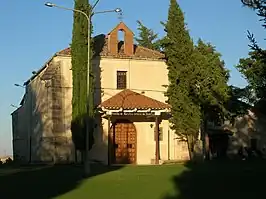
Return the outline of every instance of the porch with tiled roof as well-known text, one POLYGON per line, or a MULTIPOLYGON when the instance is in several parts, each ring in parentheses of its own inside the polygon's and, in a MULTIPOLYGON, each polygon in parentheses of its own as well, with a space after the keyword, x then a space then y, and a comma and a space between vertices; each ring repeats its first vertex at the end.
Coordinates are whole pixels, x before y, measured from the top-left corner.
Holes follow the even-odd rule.
POLYGON ((129 89, 125 89, 100 104, 99 108, 100 107, 105 110, 113 111, 117 112, 117 110, 126 111, 131 111, 135 110, 137 113, 138 109, 142 111, 145 110, 148 112, 153 111, 166 111, 166 112, 170 110, 170 105, 159 101, 139 93, 133 91, 129 89))
POLYGON ((128 89, 125 89, 112 97, 103 102, 99 105, 104 115, 108 120, 108 127, 109 131, 108 134, 111 138, 111 129, 112 131, 111 123, 114 124, 118 121, 123 120, 128 120, 133 123, 136 122, 136 118, 138 118, 138 122, 154 122, 155 144, 155 164, 159 164, 160 155, 159 140, 159 126, 162 120, 170 110, 171 106, 167 104, 128 89))

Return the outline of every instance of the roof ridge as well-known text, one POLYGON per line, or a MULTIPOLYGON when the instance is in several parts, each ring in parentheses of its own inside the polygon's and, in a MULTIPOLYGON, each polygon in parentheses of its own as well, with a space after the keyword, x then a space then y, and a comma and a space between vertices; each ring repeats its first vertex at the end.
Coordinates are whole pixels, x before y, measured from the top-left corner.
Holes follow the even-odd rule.
POLYGON ((160 55, 164 56, 165 55, 161 52, 157 50, 152 49, 139 45, 133 44, 140 48, 147 50, 151 52, 154 52, 158 54, 159 55, 160 55))
MULTIPOLYGON (((108 33, 107 35, 103 34, 99 34, 93 37, 94 38, 96 42, 95 49, 97 56, 105 57, 124 58, 143 59, 147 59, 160 60, 164 59, 165 55, 163 53, 156 50, 150 49, 146 47, 141 46, 136 44, 133 44, 135 49, 133 55, 129 56, 125 55, 123 57, 123 53, 121 51, 117 53, 117 55, 111 55, 108 49, 108 33), (102 39, 101 37, 102 35, 102 39)), ((60 55, 65 56, 63 55, 71 56, 71 46, 57 52, 56 55, 60 55)), ((117 41, 120 42, 122 41, 117 41)))
POLYGON ((119 27, 119 26, 124 25, 128 30, 129 31, 134 35, 134 33, 125 23, 121 21, 121 22, 114 27, 107 35, 109 35, 119 27))
POLYGON ((122 93, 124 91, 128 91, 134 93, 138 95, 140 95, 153 101, 156 101, 158 103, 167 104, 165 103, 160 101, 152 98, 143 94, 137 92, 129 89, 125 89, 119 93, 122 93))
POLYGON ((135 109, 133 108, 142 109, 149 109, 149 108, 158 110, 163 109, 170 108, 170 105, 142 94, 131 90, 129 89, 124 89, 113 96, 109 98, 100 104, 99 107, 103 107, 108 109, 117 109, 121 108, 126 109, 135 109))

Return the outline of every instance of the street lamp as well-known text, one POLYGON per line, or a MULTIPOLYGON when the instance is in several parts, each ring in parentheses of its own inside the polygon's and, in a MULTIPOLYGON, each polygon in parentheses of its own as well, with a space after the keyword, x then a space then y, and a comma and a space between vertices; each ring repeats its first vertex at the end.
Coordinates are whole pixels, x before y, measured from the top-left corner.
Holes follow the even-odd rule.
POLYGON ((13 104, 9 105, 14 108, 18 109, 19 107, 13 104))
POLYGON ((90 13, 89 15, 83 11, 76 9, 59 6, 53 3, 49 2, 45 3, 45 6, 50 7, 54 7, 65 10, 69 10, 75 12, 77 12, 83 15, 87 19, 88 23, 88 39, 87 37, 88 43, 88 47, 87 56, 88 54, 87 68, 88 72, 87 73, 87 104, 88 118, 86 124, 87 124, 86 133, 85 140, 86 138, 85 151, 85 165, 84 163, 85 171, 85 175, 89 174, 90 172, 90 165, 88 160, 89 140, 90 120, 92 116, 91 110, 90 112, 89 109, 89 101, 90 103, 89 96, 91 95, 90 80, 90 55, 90 48, 91 28, 91 18, 96 14, 106 13, 113 12, 120 13, 123 11, 119 8, 113 9, 114 10, 109 10, 94 12, 93 11, 96 6, 99 2, 101 0, 96 0, 96 1, 90 9, 90 13))
POLYGON ((24 88, 26 87, 19 84, 14 84, 14 86, 24 88))

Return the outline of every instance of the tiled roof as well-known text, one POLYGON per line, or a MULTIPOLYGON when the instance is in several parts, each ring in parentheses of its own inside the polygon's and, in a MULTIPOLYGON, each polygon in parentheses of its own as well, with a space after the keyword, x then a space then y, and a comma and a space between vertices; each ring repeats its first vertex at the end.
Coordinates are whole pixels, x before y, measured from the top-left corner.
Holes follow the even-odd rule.
MULTIPOLYGON (((131 56, 124 54, 124 42, 122 41, 119 42, 118 47, 118 54, 116 55, 112 55, 108 50, 108 38, 104 35, 102 34, 95 37, 94 38, 94 46, 95 56, 107 57, 118 58, 147 59, 161 60, 164 59, 164 54, 163 54, 160 52, 153 50, 140 46, 134 45, 134 54, 131 56)), ((57 55, 66 55, 71 56, 71 49, 70 47, 58 52, 57 55)))
POLYGON ((56 54, 54 54, 41 68, 37 71, 25 82, 24 81, 24 86, 28 85, 35 77, 39 75, 42 71, 46 69, 52 61, 55 56, 56 58, 56 54))
POLYGON ((135 92, 128 89, 125 89, 112 97, 101 103, 100 106, 106 109, 121 109, 119 108, 128 109, 136 109, 134 108, 141 109, 151 109, 160 110, 170 108, 170 105, 164 103, 159 101, 135 92))

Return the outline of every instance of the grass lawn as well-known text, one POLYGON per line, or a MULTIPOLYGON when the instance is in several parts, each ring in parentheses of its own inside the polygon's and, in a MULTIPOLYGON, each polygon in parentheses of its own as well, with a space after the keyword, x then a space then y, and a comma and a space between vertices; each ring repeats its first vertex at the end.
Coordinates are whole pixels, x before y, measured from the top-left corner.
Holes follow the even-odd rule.
POLYGON ((173 199, 195 199, 200 198, 209 199, 229 199, 264 198, 266 177, 266 163, 262 162, 246 162, 211 162, 206 164, 194 165, 174 165, 152 166, 139 166, 115 167, 110 168, 94 165, 93 170, 93 176, 86 179, 82 178, 82 168, 73 166, 64 166, 11 169, 0 169, 0 199, 16 198, 27 199, 48 199, 52 198, 63 199, 81 199, 85 198, 100 199, 173 199))

